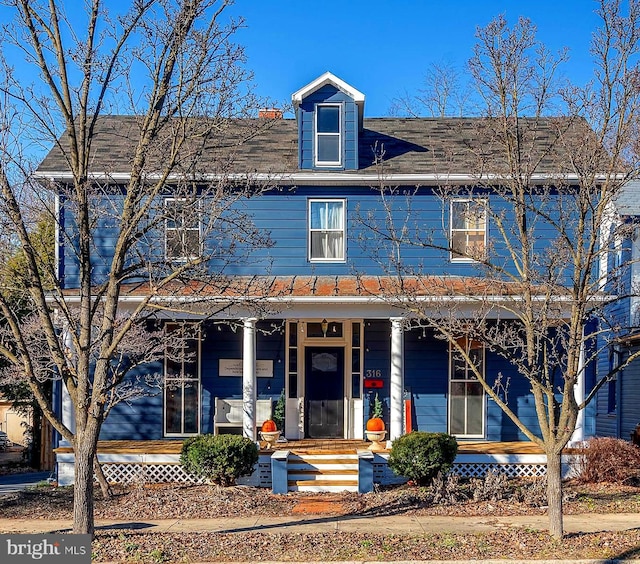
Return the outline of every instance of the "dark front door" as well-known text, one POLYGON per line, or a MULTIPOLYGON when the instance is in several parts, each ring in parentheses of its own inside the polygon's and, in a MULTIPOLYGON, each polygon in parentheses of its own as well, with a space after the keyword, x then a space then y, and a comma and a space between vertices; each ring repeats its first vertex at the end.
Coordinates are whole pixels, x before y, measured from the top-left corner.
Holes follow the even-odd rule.
POLYGON ((310 438, 344 438, 344 348, 307 347, 305 354, 306 422, 306 435, 310 438))

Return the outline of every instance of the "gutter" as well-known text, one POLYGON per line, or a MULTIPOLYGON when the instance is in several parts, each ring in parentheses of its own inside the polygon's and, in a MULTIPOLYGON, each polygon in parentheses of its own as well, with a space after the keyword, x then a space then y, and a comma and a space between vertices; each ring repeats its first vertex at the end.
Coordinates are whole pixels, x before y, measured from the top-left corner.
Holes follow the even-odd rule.
MULTIPOLYGON (((210 182, 224 180, 242 182, 250 181, 261 182, 269 182, 279 185, 320 185, 329 184, 339 186, 349 186, 358 185, 373 186, 382 184, 415 185, 469 184, 484 182, 495 184, 509 179, 503 175, 487 174, 482 175, 434 173, 351 173, 347 171, 331 172, 325 171, 311 172, 277 173, 258 173, 252 174, 236 173, 224 175, 216 174, 204 174, 186 177, 181 174, 171 174, 166 176, 160 173, 150 173, 145 175, 145 180, 156 181, 166 178, 168 183, 188 179, 193 181, 210 182)), ((109 173, 105 171, 90 173, 88 180, 119 184, 128 183, 131 177, 130 173, 109 173)), ((73 174, 67 171, 36 171, 34 175, 36 179, 54 182, 68 182, 74 179, 73 174)), ((561 179, 571 183, 577 183, 581 177, 575 174, 558 175, 548 174, 537 174, 530 177, 531 182, 544 183, 561 179)), ((601 174, 595 177, 596 181, 602 182, 609 179, 622 180, 626 176, 601 174)))

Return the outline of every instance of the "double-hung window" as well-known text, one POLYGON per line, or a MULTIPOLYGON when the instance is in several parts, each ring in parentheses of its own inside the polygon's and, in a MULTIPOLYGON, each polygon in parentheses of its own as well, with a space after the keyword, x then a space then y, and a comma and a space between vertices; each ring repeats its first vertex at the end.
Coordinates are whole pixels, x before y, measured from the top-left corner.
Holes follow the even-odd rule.
POLYGON ((479 438, 484 437, 485 403, 485 396, 483 388, 477 377, 477 373, 484 375, 484 349, 482 343, 466 338, 458 339, 458 344, 466 354, 462 354, 458 348, 452 345, 450 349, 449 417, 449 433, 460 437, 479 438))
POLYGON ((322 261, 329 262, 344 261, 345 257, 345 200, 331 199, 324 200, 314 199, 309 201, 309 261, 322 261))
POLYGON ((165 374, 164 383, 164 435, 191 435, 199 433, 200 409, 200 370, 199 329, 194 323, 169 323, 164 327, 167 334, 167 343, 165 350, 164 370, 165 374))
POLYGON ((165 257, 170 260, 179 261, 185 261, 201 256, 200 214, 197 202, 183 198, 166 198, 164 202, 165 226, 165 257))
POLYGON ((342 106, 338 104, 318 104, 315 108, 315 166, 342 166, 342 121, 341 110, 342 106))
POLYGON ((450 236, 451 260, 458 261, 470 261, 482 259, 485 255, 486 245, 487 201, 483 199, 457 199, 451 201, 450 216, 450 236))

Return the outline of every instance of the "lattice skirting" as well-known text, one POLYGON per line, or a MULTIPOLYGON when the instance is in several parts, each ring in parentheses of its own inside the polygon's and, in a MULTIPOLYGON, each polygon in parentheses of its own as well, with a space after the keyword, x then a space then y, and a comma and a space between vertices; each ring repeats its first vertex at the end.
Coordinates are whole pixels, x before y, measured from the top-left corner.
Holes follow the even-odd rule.
POLYGON ((506 475, 511 478, 522 477, 540 477, 546 475, 546 465, 539 463, 506 464, 494 463, 460 463, 453 466, 452 472, 463 478, 481 478, 491 471, 497 471, 506 475))
MULTIPOLYGON (((197 483, 201 482, 184 471, 177 458, 163 456, 161 460, 153 460, 153 456, 135 457, 119 457, 111 455, 100 459, 107 480, 112 483, 130 484, 141 483, 197 483)), ((540 477, 546 474, 545 458, 537 456, 530 459, 518 457, 497 461, 479 460, 476 456, 471 460, 464 460, 454 463, 453 472, 464 478, 482 478, 490 471, 499 471, 510 477, 540 477)), ((251 476, 240 479, 239 483, 244 485, 271 488, 272 484, 271 473, 271 461, 269 455, 261 455, 255 470, 251 476)), ((395 475, 388 465, 388 455, 376 454, 373 465, 373 480, 375 484, 388 485, 403 483, 404 479, 395 475)), ((58 455, 58 482, 61 486, 73 484, 73 455, 58 455)), ((563 457, 564 476, 570 475, 572 466, 570 457, 563 457)))
POLYGON ((202 481, 185 472, 180 464, 172 463, 155 464, 151 463, 104 463, 102 467, 106 480, 111 483, 128 484, 159 483, 198 483, 202 481))
MULTIPOLYGON (((106 479, 111 483, 129 484, 142 483, 203 483, 186 473, 179 464, 171 463, 158 464, 150 463, 143 464, 129 463, 108 463, 103 465, 103 469, 106 479)), ((546 466, 542 464, 509 464, 487 463, 462 463, 454 465, 453 472, 463 478, 481 478, 491 471, 498 471, 505 474, 510 478, 521 477, 540 477, 546 475, 546 466)), ((271 487, 271 466, 269 462, 259 464, 253 476, 240 480, 244 485, 255 485, 259 487, 271 487)), ((374 463, 374 482, 385 485, 404 482, 403 478, 396 476, 386 462, 374 463)))

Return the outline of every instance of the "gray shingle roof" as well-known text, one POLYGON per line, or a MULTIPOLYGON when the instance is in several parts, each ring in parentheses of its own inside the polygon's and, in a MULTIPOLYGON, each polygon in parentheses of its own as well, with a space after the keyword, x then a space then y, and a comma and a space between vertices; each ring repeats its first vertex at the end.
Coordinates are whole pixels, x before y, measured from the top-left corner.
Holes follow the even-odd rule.
MULTIPOLYGON (((498 133, 489 125, 497 123, 479 118, 366 118, 359 139, 359 171, 345 171, 344 174, 376 173, 376 154, 383 159, 385 172, 396 174, 476 174, 482 171, 482 162, 493 159, 495 163, 501 160, 502 151, 498 133)), ((198 171, 212 173, 222 169, 238 173, 298 173, 298 129, 296 120, 283 119, 273 122, 256 134, 250 132, 257 120, 218 123, 220 134, 211 137, 203 147, 199 145, 180 159, 184 170, 194 166, 194 155, 198 155, 198 171)), ((526 138, 523 144, 534 148, 526 154, 536 164, 535 172, 541 174, 561 173, 563 146, 584 137, 587 127, 585 122, 578 120, 571 122, 565 118, 547 118, 539 121, 521 120, 521 130, 526 138)), ((139 118, 132 116, 103 116, 97 123, 92 147, 91 168, 93 172, 128 173, 137 137, 139 118)), ((42 174, 65 171, 69 168, 59 147, 54 147, 40 165, 38 171, 42 174)), ((159 139, 155 158, 161 163, 163 141, 159 139)), ((149 170, 154 168, 154 156, 147 163, 149 170)))

